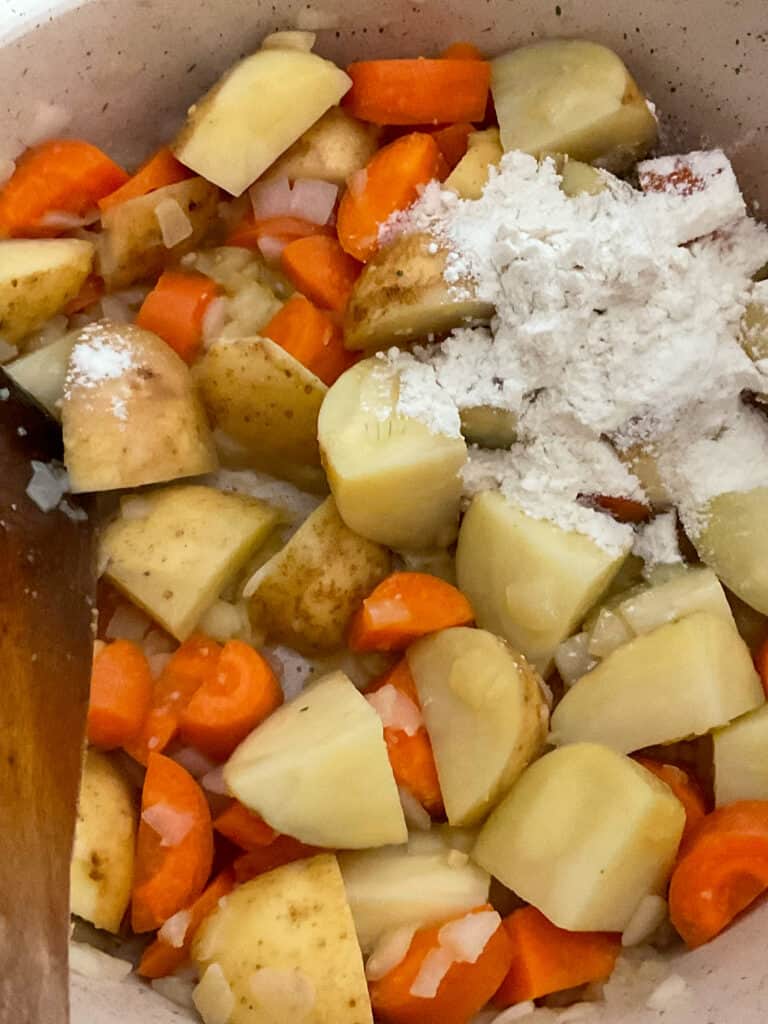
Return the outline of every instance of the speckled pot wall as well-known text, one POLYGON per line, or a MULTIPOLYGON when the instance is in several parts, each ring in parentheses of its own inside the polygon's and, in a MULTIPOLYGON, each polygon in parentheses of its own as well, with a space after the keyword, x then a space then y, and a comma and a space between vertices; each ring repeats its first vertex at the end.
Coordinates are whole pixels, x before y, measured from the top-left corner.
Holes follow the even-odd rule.
MULTIPOLYGON (((557 35, 590 37, 617 48, 661 111, 665 149, 721 144, 731 155, 749 199, 768 203, 768 0, 592 0, 372 0, 320 0, 313 6, 293 0, 107 0, 49 2, 42 0, 0 0, 0 158, 13 155, 41 103, 63 106, 71 115, 70 130, 105 146, 120 160, 135 161, 173 132, 185 109, 228 63, 253 49, 263 34, 276 28, 301 27, 317 29, 321 52, 342 61, 360 55, 413 55, 433 51, 455 39, 470 39, 492 53, 537 37, 557 35)), ((763 1024, 768 1018, 768 908, 753 913, 713 945, 677 960, 672 968, 691 984, 691 994, 662 1015, 643 1006, 652 982, 625 1007, 589 1017, 598 1024, 763 1024)), ((104 984, 77 979, 73 983, 74 1024, 169 1024, 189 1017, 138 984, 104 984)))

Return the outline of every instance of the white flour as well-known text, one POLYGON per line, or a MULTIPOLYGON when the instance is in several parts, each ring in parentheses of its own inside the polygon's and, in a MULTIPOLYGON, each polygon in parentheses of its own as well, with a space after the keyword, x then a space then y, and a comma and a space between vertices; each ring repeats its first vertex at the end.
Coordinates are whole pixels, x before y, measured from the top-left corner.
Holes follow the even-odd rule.
MULTIPOLYGON (((133 353, 126 347, 119 347, 115 342, 114 336, 106 331, 103 325, 95 323, 81 330, 70 357, 67 379, 68 388, 75 384, 82 387, 93 388, 103 381, 117 379, 134 366, 133 353)), ((116 408, 115 413, 120 416, 120 410, 116 408)))
POLYGON ((644 560, 647 570, 660 565, 669 565, 681 563, 683 559, 679 546, 677 532, 677 517, 675 512, 667 512, 657 516, 650 522, 640 527, 637 531, 633 547, 633 553, 644 560))
MULTIPOLYGON (((450 437, 461 437, 460 418, 457 406, 446 391, 438 383, 435 371, 428 363, 419 361, 410 354, 394 348, 388 352, 377 354, 378 365, 372 376, 372 385, 382 390, 382 399, 387 395, 391 395, 397 387, 394 414, 419 420, 433 433, 450 437)), ((362 408, 371 412, 383 421, 388 417, 391 404, 386 400, 378 400, 372 403, 366 403, 364 395, 361 401, 362 408)))
MULTIPOLYGON (((402 231, 428 231, 448 252, 446 281, 473 278, 481 298, 497 307, 492 329, 459 330, 442 345, 416 350, 416 358, 434 367, 436 382, 457 408, 490 405, 517 413, 519 441, 509 453, 493 454, 492 482, 532 514, 587 533, 609 549, 619 543, 617 525, 608 517, 575 504, 577 492, 641 497, 637 484, 600 439, 608 436, 616 446, 664 442, 663 474, 676 499, 693 508, 707 490, 756 486, 739 454, 724 480, 715 482, 721 459, 701 468, 706 484, 677 472, 704 429, 712 436, 729 426, 737 449, 743 424, 738 397, 743 389, 761 390, 761 375, 737 341, 739 325, 752 288, 751 276, 768 258, 768 231, 749 219, 729 162, 720 151, 643 162, 640 171, 646 194, 606 174, 603 192, 570 198, 561 191, 554 163, 512 152, 506 155, 478 201, 461 200, 431 184, 414 207, 384 225, 384 238, 402 231)), ((428 397, 414 376, 412 414, 427 415, 428 397)), ((474 455, 464 477, 468 491, 477 490, 478 466, 488 460, 474 455)), ((404 384, 415 371, 411 357, 389 356, 402 364, 404 384)), ((695 458, 713 458, 706 444, 695 458)))

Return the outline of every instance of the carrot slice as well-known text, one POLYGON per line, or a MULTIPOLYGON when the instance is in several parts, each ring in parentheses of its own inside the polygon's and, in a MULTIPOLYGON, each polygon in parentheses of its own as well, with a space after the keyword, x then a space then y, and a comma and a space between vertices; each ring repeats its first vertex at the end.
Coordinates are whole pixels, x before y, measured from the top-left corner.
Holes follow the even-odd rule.
POLYGON ((621 949, 621 937, 615 934, 592 932, 571 932, 558 928, 534 907, 530 906, 515 911, 504 920, 504 926, 512 944, 512 962, 508 973, 493 1000, 500 1008, 531 1000, 589 983, 603 981, 611 975, 621 949))
POLYGON ((124 749, 140 763, 147 764, 149 754, 154 751, 160 753, 177 734, 181 712, 216 666, 222 647, 204 634, 194 634, 176 650, 164 668, 153 689, 152 704, 139 733, 135 739, 124 745, 124 749))
POLYGON ((300 218, 281 216, 256 220, 252 212, 246 215, 235 227, 226 240, 226 245, 258 250, 260 241, 265 238, 275 239, 286 244, 296 239, 317 235, 333 235, 333 229, 327 225, 318 225, 300 218))
POLYGON ((331 385, 342 373, 353 365, 357 357, 344 348, 342 332, 326 312, 319 309, 303 295, 293 295, 262 330, 261 334, 278 344, 327 385, 331 385))
POLYGON ((87 726, 88 739, 91 744, 104 749, 113 749, 134 738, 142 727, 151 703, 153 686, 151 670, 143 651, 134 643, 124 640, 117 640, 105 646, 95 655, 92 669, 87 726))
POLYGON ((446 48, 440 53, 439 57, 443 59, 466 60, 486 60, 482 53, 473 43, 464 41, 452 44, 446 48))
POLYGON ((317 847, 306 845, 293 837, 285 835, 278 835, 276 839, 267 846, 256 848, 243 854, 235 860, 233 866, 237 883, 248 881, 259 875, 292 862, 313 856, 320 851, 317 847))
POLYGON ((634 758, 637 762, 650 771, 667 784, 682 804, 686 813, 686 823, 682 841, 684 843, 707 813, 705 798, 700 786, 690 774, 678 766, 670 764, 657 762, 640 756, 634 758))
POLYGON ((490 64, 485 60, 446 58, 434 59, 423 58, 363 61, 349 65, 347 71, 352 81, 352 87, 344 98, 343 105, 354 117, 380 125, 411 125, 442 124, 463 121, 480 121, 484 118, 490 87, 490 64))
POLYGON ((381 582, 363 602, 362 606, 351 619, 348 635, 348 646, 355 652, 404 650, 414 639, 442 629, 470 624, 475 617, 467 598, 456 588, 437 577, 428 574, 415 572, 401 572, 393 574, 381 582))
POLYGON ((60 226, 45 226, 45 215, 63 213, 79 217, 95 207, 99 200, 125 183, 128 178, 126 172, 95 146, 81 140, 51 140, 28 149, 17 162, 14 173, 0 192, 0 237, 54 237, 66 230, 60 226))
POLYGON ((353 287, 362 269, 361 264, 346 253, 336 239, 321 235, 315 235, 295 240, 287 245, 280 258, 283 271, 296 288, 314 303, 323 308, 342 312, 346 306, 353 287))
POLYGON ((180 182, 194 176, 193 172, 178 161, 168 147, 162 147, 147 160, 123 185, 99 200, 98 205, 102 213, 123 202, 146 195, 160 188, 180 182))
POLYGON ((91 274, 86 280, 82 286, 79 293, 67 304, 62 311, 67 317, 74 315, 86 309, 101 299, 104 293, 104 285, 102 279, 91 274))
POLYGON ((683 846, 680 859, 672 875, 669 893, 670 916, 672 923, 689 947, 695 948, 711 940, 732 922, 734 918, 768 889, 768 801, 742 801, 718 809, 704 817, 683 846))
MULTIPOLYGON (((419 929, 415 934, 404 959, 381 978, 370 984, 371 1001, 376 1019, 384 1024, 466 1024, 492 997, 509 971, 513 946, 499 917, 498 924, 474 962, 462 960, 452 948, 441 944, 441 931, 451 921, 419 929), (421 972, 424 967, 423 979, 426 983, 446 964, 447 968, 433 997, 414 995, 412 989, 419 986, 421 972)), ((453 921, 488 912, 495 914, 491 905, 484 905, 453 921)), ((443 931, 443 942, 450 941, 443 931)))
POLYGON ((210 874, 213 857, 213 835, 210 812, 203 792, 189 773, 174 761, 160 754, 150 753, 142 794, 141 815, 137 840, 131 919, 133 931, 139 933, 156 929, 178 911, 190 905, 201 894, 210 874))
POLYGON ((225 645, 212 669, 181 712, 179 722, 181 736, 184 741, 215 760, 225 760, 256 726, 271 714, 283 702, 283 694, 276 676, 268 662, 248 644, 238 640, 230 640, 225 645))
POLYGON ((154 979, 168 976, 189 960, 192 944, 195 934, 207 916, 215 910, 220 900, 227 896, 235 886, 234 872, 231 868, 223 871, 213 879, 203 892, 187 909, 189 917, 181 944, 177 946, 158 936, 144 951, 137 969, 139 974, 145 978, 154 979))
POLYGON ((278 838, 279 833, 270 826, 259 816, 237 801, 233 801, 225 810, 214 819, 213 826, 216 831, 247 852, 260 849, 270 845, 278 838))
POLYGON ((764 691, 768 698, 768 639, 766 639, 759 648, 755 657, 755 662, 757 670, 760 676, 764 691))
MULTIPOLYGON (((426 728, 422 726, 412 735, 401 729, 385 725, 383 732, 391 768, 398 785, 408 789, 434 819, 444 816, 444 806, 432 746, 426 728)), ((406 659, 402 658, 396 665, 377 680, 373 682, 366 692, 373 693, 388 685, 392 686, 416 705, 420 706, 415 684, 406 659)))
POLYGON ((339 206, 337 220, 338 237, 343 249, 356 259, 365 262, 378 250, 378 235, 381 225, 394 213, 405 209, 417 199, 420 187, 432 180, 445 178, 447 167, 436 141, 430 134, 414 132, 401 137, 379 150, 364 168, 351 176, 339 206))
POLYGON ((433 137, 437 143, 449 169, 453 170, 467 152, 469 135, 475 130, 473 125, 467 122, 460 122, 448 126, 433 133, 433 137))
POLYGON ((185 273, 166 271, 161 275, 154 288, 147 296, 140 309, 136 321, 137 325, 158 335, 187 363, 191 364, 200 352, 203 339, 203 320, 207 309, 218 293, 218 285, 211 278, 199 273, 185 273))

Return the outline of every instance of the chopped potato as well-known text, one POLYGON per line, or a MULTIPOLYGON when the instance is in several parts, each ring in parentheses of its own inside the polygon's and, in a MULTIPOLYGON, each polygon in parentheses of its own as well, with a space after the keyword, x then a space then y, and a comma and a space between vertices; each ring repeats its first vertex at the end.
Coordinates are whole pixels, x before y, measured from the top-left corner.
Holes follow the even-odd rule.
POLYGON ((700 532, 691 538, 701 559, 714 570, 726 586, 748 604, 761 613, 768 614, 768 531, 766 525, 768 514, 768 487, 760 487, 750 491, 725 493, 713 498, 700 517, 704 524, 700 532))
POLYGON ((752 360, 756 361, 768 359, 768 284, 762 283, 756 286, 753 292, 752 301, 747 305, 742 322, 741 328, 740 343, 752 360))
POLYGON ((434 753, 441 789, 449 824, 459 826, 471 825, 481 820, 543 747, 547 731, 548 713, 539 676, 505 641, 484 630, 459 627, 443 630, 412 644, 407 656, 434 753))
POLYGON ((650 746, 702 735, 761 705, 765 698, 748 649, 730 622, 710 612, 698 612, 642 635, 618 648, 570 689, 552 715, 552 738, 559 745, 585 741, 602 743, 624 754, 650 746))
POLYGON ((714 733, 713 740, 714 782, 716 806, 721 806, 744 800, 768 800, 768 705, 764 705, 714 733))
POLYGON ((390 556, 383 547, 356 534, 345 525, 332 498, 327 498, 306 520, 281 551, 260 568, 245 587, 244 594, 249 600, 249 610, 254 628, 265 631, 271 639, 307 653, 337 650, 344 646, 344 636, 350 618, 363 599, 389 573, 390 556))
POLYGON ((590 165, 577 160, 565 158, 560 170, 561 178, 561 189, 570 197, 585 194, 594 195, 602 191, 606 187, 605 178, 601 172, 590 165))
POLYGON ((488 898, 490 879, 486 872, 465 858, 455 856, 455 848, 440 842, 423 849, 408 846, 341 854, 339 860, 359 942, 364 952, 369 952, 384 933, 405 925, 423 926, 445 920, 484 904, 488 898))
POLYGON ((433 431, 428 424, 399 412, 400 378, 397 369, 374 357, 352 367, 333 385, 323 403, 318 422, 318 436, 328 480, 342 518, 350 528, 375 541, 399 549, 420 549, 451 544, 456 535, 461 489, 459 471, 466 461, 466 445, 462 437, 433 431))
POLYGON ((238 196, 323 115, 341 99, 351 86, 351 79, 337 66, 313 53, 294 49, 264 49, 235 64, 206 95, 190 108, 186 123, 172 147, 180 161, 211 182, 238 196))
POLYGON ((192 634, 201 617, 230 581, 234 579, 277 523, 278 514, 265 503, 241 494, 222 492, 202 485, 182 485, 159 490, 146 496, 145 516, 125 513, 106 528, 101 541, 101 558, 107 578, 180 641, 192 634))
POLYGON ((380 131, 379 127, 358 121, 340 107, 336 106, 330 109, 283 154, 259 180, 264 181, 278 178, 324 180, 343 188, 350 175, 364 168, 377 150, 380 131))
POLYGON ((276 49, 280 50, 293 49, 305 52, 312 52, 316 41, 316 34, 310 31, 290 30, 272 32, 262 40, 261 49, 276 49))
POLYGON ((329 848, 363 849, 405 842, 408 834, 384 739, 381 721, 375 710, 343 672, 335 672, 309 684, 295 699, 274 711, 237 749, 223 769, 228 791, 277 830, 312 845, 329 848))
POLYGON ((372 1024, 372 1016, 361 954, 337 859, 328 853, 290 864, 264 874, 236 888, 206 918, 194 937, 193 958, 204 979, 211 977, 203 993, 196 989, 195 1002, 206 1024, 364 1024, 372 1024))
POLYGON ((620 568, 627 554, 609 554, 586 535, 567 531, 548 521, 531 517, 496 492, 484 492, 474 498, 461 526, 457 551, 457 576, 460 587, 472 603, 478 625, 505 638, 543 673, 549 669, 556 648, 574 629, 606 589, 620 568))
POLYGON ((17 384, 33 397, 55 418, 59 419, 61 415, 61 406, 70 355, 79 333, 74 330, 53 343, 35 351, 27 353, 4 367, 5 372, 15 380, 17 384))
POLYGON ((90 242, 73 239, 13 239, 0 241, 0 339, 14 345, 43 325, 77 295, 91 270, 94 257, 94 247, 90 242))
POLYGON ((579 743, 545 755, 526 771, 481 830, 472 858, 523 899, 535 906, 560 928, 576 931, 623 932, 644 896, 661 893, 669 876, 685 824, 685 810, 668 786, 634 761, 597 744, 579 743))
POLYGON ((293 466, 319 466, 320 460, 317 433, 318 413, 328 389, 324 384, 284 349, 268 339, 252 337, 238 340, 224 341, 212 346, 194 368, 193 375, 200 391, 200 395, 213 424, 243 447, 253 467, 285 478, 293 466))
POLYGON ((70 358, 61 407, 65 461, 73 492, 103 491, 141 486, 209 472, 218 466, 210 430, 185 362, 164 342, 152 333, 132 325, 101 322, 84 328, 75 341, 70 358))
POLYGON ((138 814, 131 789, 126 779, 108 756, 90 748, 85 754, 70 875, 71 912, 101 929, 117 933, 129 904, 133 878, 135 835, 138 814))
POLYGON ((159 274, 166 266, 197 247, 210 228, 217 214, 219 193, 215 187, 200 177, 194 177, 115 205, 104 213, 102 220, 104 230, 99 240, 98 257, 99 274, 103 277, 108 290, 113 291, 159 274), (185 237, 170 247, 166 246, 161 225, 163 210, 170 208, 182 222, 185 218, 189 229, 185 237))
POLYGON ((473 132, 469 135, 467 151, 443 184, 443 188, 456 193, 460 198, 474 200, 481 197, 489 176, 490 168, 498 166, 504 153, 497 128, 491 128, 486 130, 473 132))
POLYGON ((595 163, 616 173, 623 172, 648 152, 657 138, 657 123, 645 99, 620 58, 611 50, 592 41, 558 39, 535 43, 512 51, 492 60, 492 91, 500 127, 501 141, 505 151, 518 150, 537 156, 558 153, 589 163, 595 163))
POLYGON ((517 439, 517 414, 509 410, 488 405, 464 408, 460 411, 462 433, 468 442, 488 449, 509 448, 517 439))
POLYGON ((475 285, 468 280, 448 283, 444 277, 447 254, 428 234, 417 233, 403 236, 383 248, 369 261, 355 284, 346 309, 344 321, 344 342, 348 349, 370 351, 405 345, 412 341, 446 333, 457 327, 487 322, 493 313, 493 307, 477 298, 475 285))

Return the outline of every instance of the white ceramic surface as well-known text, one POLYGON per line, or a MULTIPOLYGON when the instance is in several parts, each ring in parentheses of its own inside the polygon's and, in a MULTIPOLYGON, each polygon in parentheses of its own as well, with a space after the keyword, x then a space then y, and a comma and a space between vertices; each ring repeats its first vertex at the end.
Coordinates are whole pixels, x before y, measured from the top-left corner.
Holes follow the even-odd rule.
MULTIPOLYGON (((764 119, 768 92, 768 4, 763 0, 647 0, 641 7, 631 0, 419 0, 325 0, 313 6, 293 0, 101 0, 48 2, 44 0, 0 0, 0 158, 15 155, 32 119, 52 105, 69 113, 68 131, 106 146, 119 160, 136 160, 173 132, 185 109, 232 60, 254 48, 261 36, 276 27, 318 28, 319 50, 338 60, 360 55, 419 54, 458 39, 471 39, 490 52, 543 35, 578 35, 603 41, 620 51, 661 110, 665 148, 718 144, 729 150, 750 199, 768 204, 768 130, 764 119)), ((768 969, 764 950, 768 909, 756 911, 712 945, 678 959, 669 968, 690 982, 690 993, 662 1015, 643 1006, 653 984, 622 1010, 598 1011, 588 1019, 605 1024, 762 1024, 768 1017, 768 969)), ((72 987, 74 1024, 165 1024, 190 1018, 138 983, 106 984, 74 978, 72 987)))

